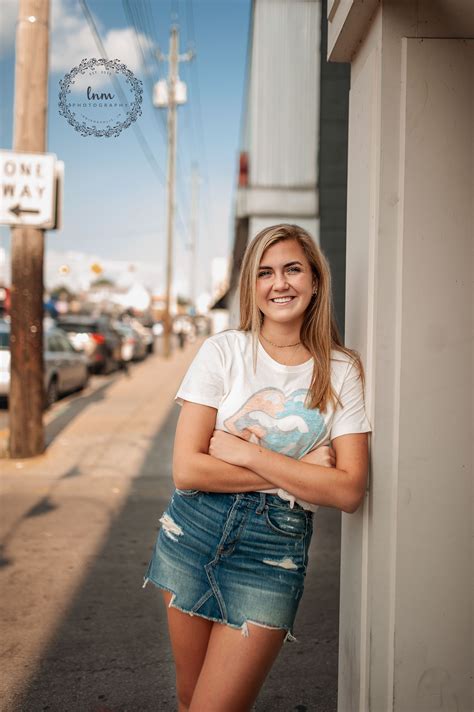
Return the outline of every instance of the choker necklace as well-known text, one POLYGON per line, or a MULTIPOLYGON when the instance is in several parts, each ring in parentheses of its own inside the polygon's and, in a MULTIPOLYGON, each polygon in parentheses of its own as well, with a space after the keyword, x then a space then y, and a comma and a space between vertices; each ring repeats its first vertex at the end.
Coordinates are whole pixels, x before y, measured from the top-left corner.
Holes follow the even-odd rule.
POLYGON ((267 338, 264 336, 262 332, 260 332, 260 334, 265 340, 266 341, 273 346, 279 348, 287 348, 296 346, 301 344, 301 341, 298 342, 293 344, 285 345, 279 345, 275 344, 267 338))

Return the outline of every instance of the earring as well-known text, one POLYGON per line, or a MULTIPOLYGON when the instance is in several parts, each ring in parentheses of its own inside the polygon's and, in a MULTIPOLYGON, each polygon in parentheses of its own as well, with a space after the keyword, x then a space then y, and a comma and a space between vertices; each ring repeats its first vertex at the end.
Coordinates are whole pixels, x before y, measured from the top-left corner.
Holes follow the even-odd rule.
POLYGON ((315 295, 317 294, 317 290, 314 286, 312 294, 315 295))

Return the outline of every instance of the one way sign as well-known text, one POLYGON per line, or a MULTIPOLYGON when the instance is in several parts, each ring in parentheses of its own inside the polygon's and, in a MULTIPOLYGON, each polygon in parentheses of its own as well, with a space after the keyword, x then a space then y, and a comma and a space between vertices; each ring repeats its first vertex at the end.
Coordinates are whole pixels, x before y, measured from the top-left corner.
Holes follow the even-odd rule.
POLYGON ((55 177, 56 155, 44 153, 29 153, 5 151, 0 151, 0 224, 15 226, 19 225, 32 226, 47 229, 53 228, 55 224, 55 177))

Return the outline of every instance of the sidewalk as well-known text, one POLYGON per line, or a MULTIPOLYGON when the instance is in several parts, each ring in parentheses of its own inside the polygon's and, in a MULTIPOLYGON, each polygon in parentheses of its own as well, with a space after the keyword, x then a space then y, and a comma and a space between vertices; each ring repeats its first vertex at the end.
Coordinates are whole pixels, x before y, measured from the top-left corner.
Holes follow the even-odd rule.
MULTIPOLYGON (((0 575, 2 672, 0 694, 2 712, 170 712, 176 709, 173 664, 166 626, 166 614, 157 588, 142 589, 143 574, 154 543, 159 518, 173 489, 171 463, 174 432, 180 408, 171 401, 185 371, 202 341, 176 352, 170 362, 155 354, 132 369, 130 378, 119 372, 89 396, 79 397, 57 412, 47 430, 52 442, 43 456, 26 460, 0 460, 2 511, 0 530, 2 546, 0 575)), ((294 629, 299 642, 285 645, 255 707, 257 712, 327 710, 336 709, 339 512, 321 508, 317 513, 306 589, 294 629)))

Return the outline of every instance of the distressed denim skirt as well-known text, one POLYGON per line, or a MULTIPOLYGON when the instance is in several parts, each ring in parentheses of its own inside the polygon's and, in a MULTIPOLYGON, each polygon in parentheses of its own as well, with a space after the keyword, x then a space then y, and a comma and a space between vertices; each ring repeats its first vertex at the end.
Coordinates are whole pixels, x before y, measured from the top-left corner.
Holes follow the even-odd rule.
POLYGON ((296 502, 292 510, 289 503, 276 495, 260 492, 229 494, 176 488, 167 508, 159 520, 161 525, 144 579, 143 588, 149 580, 158 587, 174 594, 169 605, 185 612, 241 629, 243 635, 249 636, 248 623, 287 630, 285 641, 294 642, 293 624, 303 591, 308 559, 308 552, 313 530, 313 512, 302 508, 296 502))

